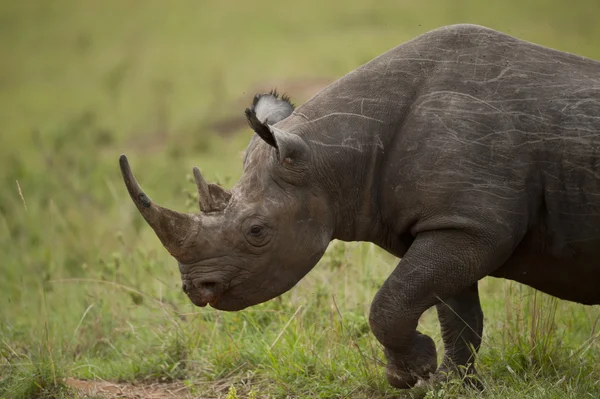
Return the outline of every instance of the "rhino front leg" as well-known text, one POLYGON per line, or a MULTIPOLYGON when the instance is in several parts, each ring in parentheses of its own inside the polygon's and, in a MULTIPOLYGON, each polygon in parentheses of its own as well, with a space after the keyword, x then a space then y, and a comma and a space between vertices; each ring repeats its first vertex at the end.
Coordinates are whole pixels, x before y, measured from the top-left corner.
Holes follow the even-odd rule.
POLYGON ((457 372, 458 375, 475 374, 474 361, 481 344, 483 328, 483 314, 480 303, 477 282, 457 295, 442 301, 436 306, 440 323, 445 352, 443 362, 437 372, 441 375, 457 372))
MULTIPOLYGON (((420 378, 424 379, 436 371, 437 361, 435 346, 431 338, 416 331, 419 318, 425 310, 439 303, 445 298, 452 298, 458 296, 486 275, 492 272, 508 255, 507 249, 501 244, 502 240, 495 240, 488 235, 449 229, 419 233, 411 246, 399 264, 382 286, 376 295, 371 307, 370 318, 371 329, 378 340, 383 345, 388 364, 386 370, 389 383, 398 388, 404 389, 412 387, 420 378)), ((464 359, 461 351, 460 360, 464 359)))

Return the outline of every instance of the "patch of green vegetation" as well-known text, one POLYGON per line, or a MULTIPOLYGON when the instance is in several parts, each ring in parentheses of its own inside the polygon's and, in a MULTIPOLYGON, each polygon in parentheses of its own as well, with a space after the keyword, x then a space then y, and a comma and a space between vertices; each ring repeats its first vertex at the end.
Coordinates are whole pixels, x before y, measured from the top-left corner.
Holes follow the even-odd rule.
MULTIPOLYGON (((254 84, 283 78, 338 77, 386 50, 434 27, 464 21, 490 26, 534 42, 600 59, 599 2, 591 0, 570 4, 558 0, 525 2, 512 0, 492 4, 473 0, 416 2, 306 1, 300 3, 179 1, 166 4, 158 0, 86 2, 59 0, 48 2, 3 2, 0 6, 0 209, 0 398, 68 397, 75 395, 65 384, 65 377, 145 382, 182 380, 198 397, 322 397, 385 398, 398 397, 571 398, 600 397, 599 309, 558 301, 517 284, 487 278, 480 284, 486 324, 479 365, 482 393, 454 381, 401 393, 386 385, 382 350, 369 330, 367 316, 373 295, 398 261, 372 244, 334 242, 320 264, 290 292, 270 302, 234 314, 195 308, 181 292, 178 268, 134 208, 123 186, 117 163, 119 153, 126 152, 143 186, 154 200, 173 209, 193 211, 196 207, 191 167, 198 164, 206 178, 230 188, 241 174, 241 157, 251 135, 243 125, 231 136, 220 136, 210 129, 213 121, 241 114, 252 96, 254 84)), ((441 343, 434 310, 421 317, 420 329, 441 343)))
POLYGON ((55 359, 55 353, 45 333, 42 340, 31 342, 32 347, 29 351, 18 353, 8 342, 3 339, 4 348, 0 351, 3 361, 0 365, 0 398, 23 399, 35 398, 40 399, 64 399, 74 397, 74 391, 65 384, 64 368, 61 363, 61 359, 55 359))

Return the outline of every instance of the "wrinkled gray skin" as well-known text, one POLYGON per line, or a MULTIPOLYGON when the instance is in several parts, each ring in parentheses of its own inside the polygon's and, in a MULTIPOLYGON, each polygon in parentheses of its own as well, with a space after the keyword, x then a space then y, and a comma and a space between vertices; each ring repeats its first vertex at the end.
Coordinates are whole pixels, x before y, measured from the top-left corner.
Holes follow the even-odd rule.
POLYGON ((484 324, 476 284, 486 275, 516 280, 559 298, 591 305, 600 302, 600 62, 546 48, 479 26, 455 25, 431 31, 395 48, 342 77, 293 112, 291 105, 271 95, 260 96, 247 114, 255 134, 247 150, 242 178, 230 192, 215 185, 208 186, 195 169, 203 212, 188 216, 161 208, 147 198, 133 178, 125 157, 121 159, 122 172, 134 202, 167 248, 179 262, 184 290, 196 305, 234 311, 269 300, 289 290, 317 263, 331 240, 370 241, 403 259, 375 295, 370 314, 371 329, 386 350, 388 380, 394 387, 408 388, 437 369, 434 341, 416 330, 418 319, 427 308, 437 306, 446 356, 437 372, 452 371, 463 365, 474 373, 471 347, 479 349, 484 324))

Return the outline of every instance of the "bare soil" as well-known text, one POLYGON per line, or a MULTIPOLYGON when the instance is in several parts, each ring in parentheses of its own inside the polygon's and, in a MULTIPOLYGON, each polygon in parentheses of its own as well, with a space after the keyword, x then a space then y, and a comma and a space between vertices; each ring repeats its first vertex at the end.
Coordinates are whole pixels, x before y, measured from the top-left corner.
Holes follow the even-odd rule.
POLYGON ((69 378, 65 382, 76 391, 84 398, 130 399, 174 399, 172 398, 183 399, 192 398, 187 386, 183 382, 167 383, 117 383, 106 381, 99 381, 81 380, 69 378))

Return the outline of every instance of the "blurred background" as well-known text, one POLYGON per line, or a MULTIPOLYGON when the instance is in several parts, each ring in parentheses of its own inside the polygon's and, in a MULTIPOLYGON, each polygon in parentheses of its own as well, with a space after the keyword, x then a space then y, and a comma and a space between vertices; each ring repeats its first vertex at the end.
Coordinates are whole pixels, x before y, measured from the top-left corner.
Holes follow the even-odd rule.
MULTIPOLYGON (((146 375, 131 364, 125 372, 115 365, 119 356, 147 355, 164 344, 170 323, 185 312, 197 312, 180 292, 177 266, 138 214, 123 185, 117 162, 120 153, 126 153, 140 182, 153 201, 184 212, 198 209, 190 170, 197 164, 207 179, 231 188, 241 173, 241 156, 252 134, 242 114, 255 93, 275 88, 290 95, 297 106, 334 80, 385 51, 431 29, 454 23, 472 23, 488 26, 529 41, 600 60, 600 1, 510 0, 487 2, 477 0, 367 1, 216 1, 106 0, 102 1, 26 0, 0 2, 0 335, 4 343, 0 367, 37 352, 64 359, 66 375, 130 379, 146 375)), ((374 247, 356 244, 338 244, 324 257, 325 271, 316 271, 284 298, 292 306, 282 319, 269 320, 280 330, 305 294, 332 290, 346 299, 339 307, 357 314, 356 324, 364 327, 370 298, 397 261, 374 247), (361 289, 348 289, 349 282, 330 285, 337 275, 356 276, 361 289)), ((234 366, 214 356, 210 375, 217 379, 220 360, 223 374, 234 366)), ((192 326, 194 333, 208 338, 213 318, 192 326)), ((242 328, 234 316, 228 316, 234 328, 242 328)), ((502 308, 489 298, 488 309, 502 308)))

